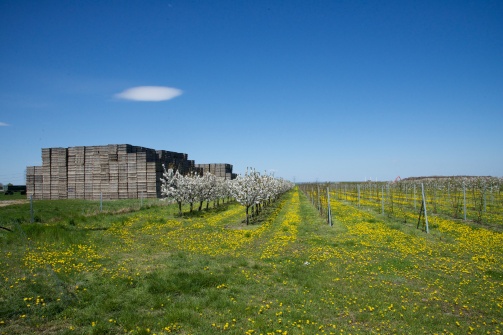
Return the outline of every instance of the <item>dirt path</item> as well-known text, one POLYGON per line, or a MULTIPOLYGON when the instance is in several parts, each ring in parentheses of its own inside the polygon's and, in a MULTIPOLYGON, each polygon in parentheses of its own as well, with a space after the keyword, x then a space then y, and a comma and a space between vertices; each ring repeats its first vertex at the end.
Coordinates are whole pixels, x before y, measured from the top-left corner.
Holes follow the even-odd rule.
POLYGON ((28 200, 23 200, 19 199, 21 200, 10 200, 0 201, 0 207, 2 207, 17 204, 23 204, 28 202, 28 200))

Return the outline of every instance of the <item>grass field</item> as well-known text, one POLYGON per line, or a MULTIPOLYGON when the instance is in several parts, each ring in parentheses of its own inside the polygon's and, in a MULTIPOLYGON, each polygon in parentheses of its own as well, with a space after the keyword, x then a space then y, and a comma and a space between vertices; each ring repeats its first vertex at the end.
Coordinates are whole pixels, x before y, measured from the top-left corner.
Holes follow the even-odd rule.
POLYGON ((102 212, 96 209, 97 202, 70 201, 36 202, 38 222, 29 223, 29 204, 0 207, 0 225, 13 231, 0 229, 2 256, 0 263, 0 334, 216 334, 500 334, 503 328, 503 237, 501 233, 432 216, 431 234, 426 234, 415 227, 338 201, 331 201, 335 222, 330 228, 302 192, 294 189, 268 208, 252 226, 244 225, 244 208, 234 203, 228 203, 212 210, 177 216, 175 207, 152 203, 141 207, 135 203, 125 207, 111 204, 102 212))
POLYGON ((13 192, 13 194, 11 195, 7 195, 3 192, 0 192, 0 201, 11 200, 20 200, 20 199, 24 200, 28 199, 26 195, 22 195, 21 192, 13 192))

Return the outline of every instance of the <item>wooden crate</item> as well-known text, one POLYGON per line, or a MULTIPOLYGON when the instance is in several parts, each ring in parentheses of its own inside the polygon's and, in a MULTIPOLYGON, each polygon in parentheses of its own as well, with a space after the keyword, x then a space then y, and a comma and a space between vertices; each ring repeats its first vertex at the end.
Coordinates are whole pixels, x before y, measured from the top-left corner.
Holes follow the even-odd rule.
POLYGON ((126 193, 119 192, 118 195, 118 199, 128 199, 129 197, 129 193, 126 192, 126 193))
POLYGON ((137 185, 137 189, 138 193, 142 193, 140 192, 146 193, 147 191, 147 184, 146 180, 145 182, 138 181, 137 185))
MULTIPOLYGON (((202 166, 189 159, 187 154, 163 150, 157 150, 126 144, 111 144, 100 146, 83 146, 64 148, 42 148, 42 165, 38 174, 34 172, 33 166, 27 169, 27 187, 30 192, 40 194, 41 198, 51 199, 62 198, 85 198, 94 199, 100 194, 108 198, 138 197, 139 193, 158 196, 160 188, 160 178, 163 172, 162 163, 168 168, 179 169, 181 173, 197 170, 202 166), (40 175, 40 180, 35 183, 36 175, 40 175)), ((205 164, 202 170, 213 170, 220 174, 232 171, 232 167, 215 164, 205 164)))

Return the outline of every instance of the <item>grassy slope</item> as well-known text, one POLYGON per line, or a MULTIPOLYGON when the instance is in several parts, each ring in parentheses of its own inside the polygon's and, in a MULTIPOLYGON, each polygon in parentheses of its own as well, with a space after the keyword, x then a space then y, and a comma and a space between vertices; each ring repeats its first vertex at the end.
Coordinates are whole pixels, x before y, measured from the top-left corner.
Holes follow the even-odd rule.
POLYGON ((180 218, 173 216, 173 207, 157 207, 130 213, 77 217, 72 222, 69 214, 62 215, 62 220, 48 219, 42 224, 13 224, 14 232, 0 231, 0 243, 4 256, 0 262, 0 333, 11 334, 41 333, 52 334, 163 334, 167 333, 194 334, 226 333, 231 334, 324 334, 465 333, 482 334, 499 332, 503 326, 500 322, 503 302, 503 251, 502 234, 436 222, 436 230, 427 235, 409 226, 393 222, 383 223, 384 218, 336 202, 332 204, 336 220, 334 228, 327 226, 302 194, 293 190, 275 204, 258 225, 243 226, 244 209, 236 204, 229 204, 207 213, 197 213, 180 218))

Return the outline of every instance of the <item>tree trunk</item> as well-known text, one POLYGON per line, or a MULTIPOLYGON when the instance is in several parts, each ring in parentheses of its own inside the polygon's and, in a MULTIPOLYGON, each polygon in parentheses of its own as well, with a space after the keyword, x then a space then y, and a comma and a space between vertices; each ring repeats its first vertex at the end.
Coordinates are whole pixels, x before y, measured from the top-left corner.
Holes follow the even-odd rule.
POLYGON ((202 209, 203 202, 201 199, 198 210, 199 211, 203 210, 202 209))
POLYGON ((249 214, 248 216, 249 208, 251 206, 246 206, 246 223, 248 226, 249 222, 249 214))
POLYGON ((180 216, 182 216, 182 202, 180 201, 178 201, 179 213, 180 216))

